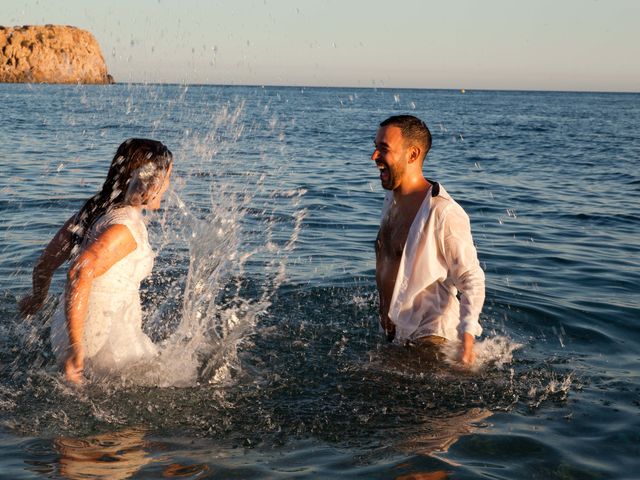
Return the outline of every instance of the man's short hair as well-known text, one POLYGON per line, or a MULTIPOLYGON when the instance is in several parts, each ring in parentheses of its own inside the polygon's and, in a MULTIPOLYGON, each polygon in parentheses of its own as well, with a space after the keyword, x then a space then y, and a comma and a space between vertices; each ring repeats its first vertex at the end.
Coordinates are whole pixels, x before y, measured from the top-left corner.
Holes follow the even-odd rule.
POLYGON ((411 115, 395 115, 397 116, 392 116, 380 123, 380 127, 391 126, 395 126, 400 128, 404 139, 417 144, 423 150, 424 154, 422 161, 431 147, 432 139, 431 134, 427 126, 423 121, 416 117, 411 115))

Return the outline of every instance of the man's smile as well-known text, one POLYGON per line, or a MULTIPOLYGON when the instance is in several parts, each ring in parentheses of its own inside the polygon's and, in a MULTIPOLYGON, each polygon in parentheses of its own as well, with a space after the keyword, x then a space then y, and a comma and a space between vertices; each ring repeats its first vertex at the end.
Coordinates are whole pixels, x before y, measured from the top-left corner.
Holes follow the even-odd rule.
POLYGON ((376 161, 376 165, 380 172, 380 177, 381 181, 385 181, 389 179, 389 170, 388 166, 384 163, 380 161, 376 161))

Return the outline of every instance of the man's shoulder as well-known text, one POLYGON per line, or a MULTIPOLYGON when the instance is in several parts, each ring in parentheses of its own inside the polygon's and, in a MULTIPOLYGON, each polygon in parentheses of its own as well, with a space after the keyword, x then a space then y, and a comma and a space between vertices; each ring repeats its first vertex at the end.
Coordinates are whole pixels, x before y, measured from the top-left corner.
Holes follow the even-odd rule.
POLYGON ((432 198, 432 211, 435 215, 443 218, 452 214, 455 215, 460 215, 467 217, 466 213, 460 204, 456 202, 441 184, 438 184, 438 194, 432 198))
POLYGON ((431 200, 433 209, 442 211, 452 207, 453 206, 458 204, 455 201, 447 191, 442 184, 434 183, 432 188, 434 192, 438 192, 433 195, 431 200))

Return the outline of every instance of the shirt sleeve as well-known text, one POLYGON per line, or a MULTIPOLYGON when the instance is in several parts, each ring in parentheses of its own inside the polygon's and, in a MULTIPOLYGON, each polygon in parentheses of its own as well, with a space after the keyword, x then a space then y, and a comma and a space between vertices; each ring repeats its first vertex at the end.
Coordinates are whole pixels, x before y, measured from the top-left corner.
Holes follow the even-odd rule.
POLYGON ((479 317, 485 298, 485 276, 477 257, 477 252, 472 238, 469 218, 461 207, 457 206, 449 208, 443 220, 442 232, 443 231, 442 247, 448 270, 448 276, 460 293, 460 323, 458 327, 459 336, 462 337, 464 333, 468 333, 475 337, 482 333, 482 329, 479 323, 479 317))

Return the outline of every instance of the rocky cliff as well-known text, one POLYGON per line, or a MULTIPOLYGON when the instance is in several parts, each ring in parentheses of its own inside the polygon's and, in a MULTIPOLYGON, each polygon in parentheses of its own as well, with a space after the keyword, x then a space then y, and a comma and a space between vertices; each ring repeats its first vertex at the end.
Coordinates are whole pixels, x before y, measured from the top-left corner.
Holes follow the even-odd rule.
POLYGON ((113 79, 108 73, 100 48, 96 40, 90 32, 70 26, 45 25, 45 26, 0 27, 0 82, 21 83, 71 83, 98 84, 113 83, 113 79))

